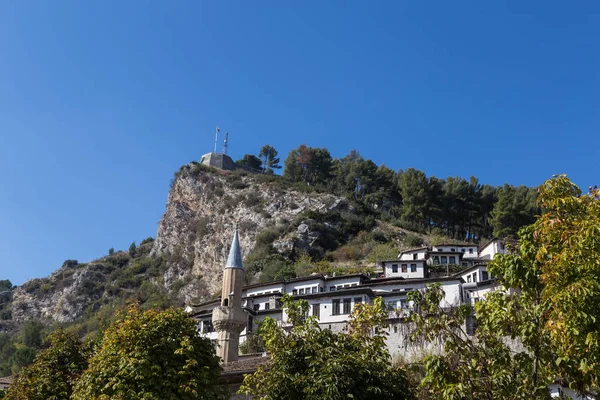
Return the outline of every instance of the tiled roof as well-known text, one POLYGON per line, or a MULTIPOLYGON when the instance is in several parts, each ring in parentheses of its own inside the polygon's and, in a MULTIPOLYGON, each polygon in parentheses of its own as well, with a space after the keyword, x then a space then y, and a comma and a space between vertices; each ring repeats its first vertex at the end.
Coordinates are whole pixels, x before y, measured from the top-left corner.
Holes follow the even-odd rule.
POLYGON ((243 356, 238 359, 240 360, 221 365, 223 368, 223 375, 244 374, 251 373, 255 371, 261 365, 265 364, 270 358, 270 357, 259 355, 245 357, 243 356))

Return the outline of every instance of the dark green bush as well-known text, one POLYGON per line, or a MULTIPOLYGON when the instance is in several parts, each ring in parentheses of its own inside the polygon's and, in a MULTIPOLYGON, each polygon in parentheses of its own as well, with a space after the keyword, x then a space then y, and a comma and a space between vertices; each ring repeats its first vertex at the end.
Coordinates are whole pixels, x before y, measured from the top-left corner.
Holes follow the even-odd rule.
POLYGON ((419 236, 411 233, 407 233, 403 240, 406 245, 410 247, 417 247, 422 245, 423 243, 423 239, 419 236))

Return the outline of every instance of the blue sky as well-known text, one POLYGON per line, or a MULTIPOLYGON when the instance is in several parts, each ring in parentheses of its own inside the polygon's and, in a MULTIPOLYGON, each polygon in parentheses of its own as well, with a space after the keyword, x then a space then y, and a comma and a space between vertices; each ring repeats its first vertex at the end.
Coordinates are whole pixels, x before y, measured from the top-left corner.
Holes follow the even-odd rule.
POLYGON ((45 277, 68 259, 88 261, 105 254, 109 248, 126 249, 131 242, 154 236, 165 205, 172 174, 182 165, 212 150, 215 125, 230 133, 230 154, 236 159, 269 143, 284 156, 300 144, 327 148, 338 158, 357 148, 363 156, 395 169, 415 167, 437 177, 475 175, 484 183, 537 185, 555 173, 566 173, 579 185, 597 184, 600 113, 600 4, 596 2, 406 1, 375 2, 331 1, 187 1, 102 1, 0 1, 0 276, 19 284, 33 277, 45 277))

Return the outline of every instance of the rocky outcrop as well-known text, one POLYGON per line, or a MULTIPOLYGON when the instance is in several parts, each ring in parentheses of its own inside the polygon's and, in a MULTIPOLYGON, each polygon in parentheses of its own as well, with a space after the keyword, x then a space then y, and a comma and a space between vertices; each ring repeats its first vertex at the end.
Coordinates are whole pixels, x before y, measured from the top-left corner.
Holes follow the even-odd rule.
POLYGON ((253 250, 257 235, 262 231, 273 226, 285 227, 291 234, 275 240, 274 248, 283 253, 290 252, 296 247, 303 248, 310 245, 320 234, 310 230, 308 225, 300 221, 298 228, 288 226, 304 211, 309 210, 323 212, 348 208, 346 200, 330 194, 303 193, 283 187, 276 178, 269 181, 268 177, 219 171, 209 172, 194 163, 182 168, 172 185, 165 212, 160 222, 152 254, 176 260, 171 264, 164 277, 167 287, 176 279, 184 279, 189 276, 202 282, 206 293, 189 293, 189 296, 205 295, 211 293, 217 293, 220 289, 221 276, 231 238, 237 225, 239 231, 243 257, 253 250))
POLYGON ((12 311, 12 319, 17 322, 29 320, 51 320, 59 322, 70 322, 82 316, 86 308, 104 296, 104 283, 106 282, 105 265, 91 263, 80 266, 68 267, 64 266, 47 278, 29 281, 24 285, 16 288, 13 294, 12 311))
POLYGON ((285 256, 297 250, 311 250, 331 226, 326 223, 317 223, 309 218, 299 217, 305 211, 347 210, 349 206, 346 200, 330 194, 300 192, 287 187, 280 177, 217 170, 192 163, 181 168, 171 186, 164 214, 160 222, 155 240, 145 239, 135 253, 117 252, 86 264, 80 264, 71 259, 49 277, 29 281, 12 291, 11 321, 42 320, 65 322, 73 321, 119 297, 135 299, 151 282, 162 293, 166 292, 176 304, 193 299, 202 300, 219 293, 222 273, 234 229, 238 227, 244 257, 254 248, 257 235, 268 229, 278 233, 272 239, 273 248, 285 256))

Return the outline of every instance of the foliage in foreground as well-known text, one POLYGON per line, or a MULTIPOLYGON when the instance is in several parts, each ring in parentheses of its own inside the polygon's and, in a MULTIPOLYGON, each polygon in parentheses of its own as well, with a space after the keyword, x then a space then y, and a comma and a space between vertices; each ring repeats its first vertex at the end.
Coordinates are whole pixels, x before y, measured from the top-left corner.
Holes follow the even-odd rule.
POLYGON ((376 299, 375 305, 357 305, 353 313, 348 333, 335 333, 328 329, 321 329, 316 318, 307 316, 309 306, 305 300, 294 302, 285 295, 283 300, 289 320, 293 325, 289 331, 277 325, 274 319, 266 319, 262 325, 260 332, 267 350, 271 355, 271 359, 266 366, 260 366, 256 372, 245 377, 241 391, 262 400, 326 399, 331 400, 352 399, 410 399, 404 372, 401 368, 392 366, 385 342, 385 333, 384 322, 387 315, 381 298, 376 299))
POLYGON ((413 292, 409 295, 414 304, 415 312, 409 317, 415 328, 411 335, 412 341, 423 341, 431 343, 443 343, 443 353, 429 355, 423 360, 421 381, 418 390, 418 399, 442 399, 446 400, 465 399, 546 399, 549 395, 547 388, 550 378, 548 363, 542 365, 539 361, 543 352, 544 359, 548 360, 547 335, 543 335, 541 323, 535 323, 535 308, 527 307, 524 299, 500 293, 486 304, 485 311, 478 306, 478 326, 474 337, 469 337, 465 331, 465 323, 472 315, 471 305, 445 308, 439 306, 445 295, 439 284, 434 284, 422 292, 413 292), (512 325, 515 329, 513 335, 523 340, 527 352, 514 353, 503 338, 512 325), (534 318, 528 321, 528 316, 534 318))
POLYGON ((11 400, 30 400, 69 399, 72 393, 73 386, 88 364, 87 360, 91 352, 91 345, 87 343, 81 343, 76 335, 58 329, 48 337, 49 347, 39 352, 33 363, 22 371, 11 386, 5 398, 11 400))
POLYGON ((563 175, 545 182, 540 188, 539 205, 545 211, 533 225, 520 229, 519 242, 511 254, 497 256, 489 265, 490 272, 497 277, 500 288, 512 288, 488 293, 485 300, 476 304, 477 329, 474 337, 468 338, 463 328, 473 314, 469 304, 456 308, 440 308, 440 301, 443 295, 439 286, 434 285, 424 291, 411 293, 416 312, 411 315, 411 321, 416 326, 411 339, 443 343, 444 353, 425 357, 418 397, 424 399, 524 399, 549 398, 548 385, 559 382, 581 392, 598 390, 598 377, 600 372, 600 311, 597 306, 600 300, 600 191, 592 188, 586 196, 563 175), (515 350, 515 346, 522 346, 522 350, 515 350))
POLYGON ((541 296, 546 306, 544 324, 560 357, 557 362, 573 365, 582 375, 581 385, 590 385, 596 388, 600 387, 600 300, 600 189, 589 187, 589 194, 583 195, 581 190, 563 175, 546 182, 540 189, 540 205, 547 211, 535 222, 531 235, 532 243, 530 248, 521 247, 520 257, 527 249, 532 262, 539 265, 540 279, 543 284, 541 296))
POLYGON ((195 323, 182 309, 169 309, 163 312, 154 310, 141 311, 138 306, 131 306, 128 312, 106 330, 97 353, 89 361, 89 367, 75 385, 73 400, 112 399, 134 400, 197 399, 218 400, 227 398, 225 390, 219 383, 221 368, 213 347, 209 340, 198 335, 195 323))

